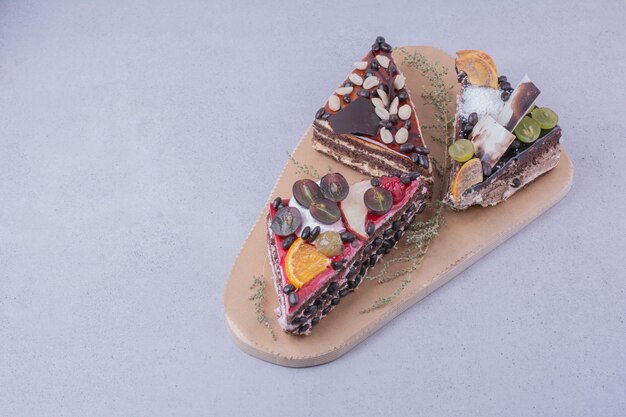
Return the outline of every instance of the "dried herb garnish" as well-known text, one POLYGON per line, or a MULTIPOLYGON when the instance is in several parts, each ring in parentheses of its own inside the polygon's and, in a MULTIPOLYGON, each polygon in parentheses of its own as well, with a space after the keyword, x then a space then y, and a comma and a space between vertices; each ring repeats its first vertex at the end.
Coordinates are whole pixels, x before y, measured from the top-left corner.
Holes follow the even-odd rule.
MULTIPOLYGON (((447 152, 443 152, 443 161, 438 161, 431 153, 431 159, 435 172, 442 184, 438 198, 431 205, 432 215, 428 220, 414 222, 402 238, 406 248, 398 255, 384 260, 381 270, 376 275, 368 275, 366 279, 375 281, 379 284, 385 284, 391 282, 400 277, 405 276, 416 270, 424 257, 431 241, 438 235, 440 227, 444 225, 443 208, 442 200, 447 189, 449 162, 447 152), (388 276, 388 271, 391 265, 403 262, 408 265, 388 276)), ((431 88, 423 90, 422 97, 426 103, 436 109, 435 124, 421 127, 429 139, 442 145, 446 151, 452 140, 452 129, 453 115, 449 114, 448 105, 452 99, 452 86, 446 86, 445 77, 448 73, 448 68, 441 66, 438 62, 432 63, 428 61, 424 55, 418 52, 409 53, 405 48, 398 48, 404 55, 403 64, 419 71, 431 84, 431 88)), ((406 277, 396 289, 388 296, 379 298, 369 307, 359 312, 363 314, 371 312, 384 307, 389 304, 404 291, 411 281, 410 277, 406 277)))
POLYGON ((254 309, 257 315, 257 321, 261 324, 266 328, 267 328, 271 335, 273 340, 276 341, 277 337, 272 326, 269 321, 265 313, 264 306, 265 301, 265 297, 264 292, 265 288, 264 275, 255 276, 253 278, 253 283, 250 288, 250 290, 254 290, 253 294, 249 298, 249 300, 254 301, 254 309))

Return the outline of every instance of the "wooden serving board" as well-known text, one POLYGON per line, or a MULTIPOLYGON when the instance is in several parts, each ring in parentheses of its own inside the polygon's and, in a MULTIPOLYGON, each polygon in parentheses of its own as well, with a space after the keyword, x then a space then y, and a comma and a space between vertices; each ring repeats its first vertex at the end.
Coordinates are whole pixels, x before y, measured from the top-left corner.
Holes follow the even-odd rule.
MULTIPOLYGON (((365 279, 356 292, 342 298, 341 304, 317 325, 309 336, 301 337, 286 334, 280 329, 274 311, 278 303, 267 253, 265 220, 268 208, 263 210, 239 253, 226 286, 224 296, 224 312, 228 329, 236 344, 245 352, 260 359, 283 366, 298 367, 314 366, 335 360, 401 313, 457 275, 531 222, 564 197, 571 188, 574 167, 566 153, 562 152, 560 163, 555 169, 535 181, 505 202, 490 208, 473 207, 463 212, 444 211, 445 223, 431 244, 418 269, 407 275, 383 284, 365 279), (404 278, 411 279, 403 291, 384 307, 363 313, 380 298, 389 296, 399 288, 404 278), (255 277, 260 277, 265 286, 262 299, 249 299, 259 288, 252 288, 255 277)), ((457 85, 453 58, 442 51, 432 47, 406 47, 394 51, 394 58, 404 74, 422 126, 434 125, 435 109, 426 103, 420 93, 432 85, 422 72, 403 63, 405 54, 420 53, 431 63, 436 63, 449 69, 444 81, 452 88, 448 111, 452 116, 457 85)), ((307 176, 302 171, 302 164, 312 167, 322 175, 329 171, 341 171, 351 184, 364 176, 313 150, 311 146, 312 129, 308 129, 292 154, 297 163, 288 161, 267 202, 278 196, 290 196, 293 181, 307 176)), ((435 158, 442 158, 444 147, 429 139, 428 130, 424 130, 425 139, 435 158)), ((401 241, 398 248, 382 260, 391 258, 403 250, 401 241)), ((425 221, 429 215, 428 210, 416 219, 425 221)), ((435 197, 441 186, 435 177, 435 197)), ((380 262, 370 273, 375 275, 381 267, 380 262)), ((408 266, 399 262, 396 269, 408 266)))

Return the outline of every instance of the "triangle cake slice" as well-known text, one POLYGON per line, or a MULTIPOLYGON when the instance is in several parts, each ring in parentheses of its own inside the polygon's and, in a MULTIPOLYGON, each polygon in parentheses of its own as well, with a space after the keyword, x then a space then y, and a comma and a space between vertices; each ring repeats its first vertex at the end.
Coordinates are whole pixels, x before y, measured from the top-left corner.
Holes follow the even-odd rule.
POLYGON ((337 306, 343 298, 358 288, 367 272, 379 259, 392 250, 416 216, 424 210, 426 187, 415 174, 367 179, 349 185, 340 173, 329 173, 317 181, 309 179, 300 179, 293 184, 291 198, 277 197, 270 205, 267 220, 267 243, 279 304, 276 311, 281 329, 290 334, 305 335, 337 306))
POLYGON ((485 52, 477 50, 462 50, 457 52, 456 69, 461 89, 457 98, 457 111, 455 116, 453 144, 450 148, 451 163, 448 191, 443 201, 454 210, 463 210, 473 205, 492 206, 506 200, 525 186, 552 169, 558 164, 560 156, 561 130, 556 113, 546 107, 537 107, 536 102, 541 90, 525 75, 515 88, 504 75, 499 75, 494 60, 485 52), (464 152, 453 155, 454 151, 462 148, 464 152))
POLYGON ((419 172, 424 183, 432 183, 432 170, 428 150, 425 145, 414 105, 405 84, 406 78, 400 71, 392 56, 392 48, 383 37, 379 36, 363 59, 354 63, 354 68, 343 82, 337 87, 323 107, 316 112, 314 124, 313 148, 367 175, 376 176, 390 175, 401 173, 419 172))

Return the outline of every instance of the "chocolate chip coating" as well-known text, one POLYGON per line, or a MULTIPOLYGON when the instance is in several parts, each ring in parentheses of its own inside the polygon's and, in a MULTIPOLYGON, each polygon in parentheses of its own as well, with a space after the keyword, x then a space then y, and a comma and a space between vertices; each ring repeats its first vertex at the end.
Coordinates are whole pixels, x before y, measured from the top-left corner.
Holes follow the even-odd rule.
POLYGON ((295 292, 290 292, 288 296, 288 301, 290 305, 292 307, 298 304, 299 300, 299 297, 297 293, 295 292))
POLYGON ((304 314, 308 316, 312 315, 313 313, 317 311, 317 307, 314 305, 310 305, 304 310, 304 314))

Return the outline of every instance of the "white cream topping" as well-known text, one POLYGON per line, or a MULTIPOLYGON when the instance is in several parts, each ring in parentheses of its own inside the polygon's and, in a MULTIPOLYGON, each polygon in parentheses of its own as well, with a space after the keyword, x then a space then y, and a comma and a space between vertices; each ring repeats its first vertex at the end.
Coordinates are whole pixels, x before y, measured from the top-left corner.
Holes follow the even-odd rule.
POLYGON ((501 98, 501 92, 492 88, 479 86, 467 86, 463 92, 463 105, 461 109, 460 115, 466 119, 468 118, 471 113, 476 112, 479 119, 484 115, 488 114, 496 119, 504 106, 504 103, 501 98))

